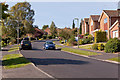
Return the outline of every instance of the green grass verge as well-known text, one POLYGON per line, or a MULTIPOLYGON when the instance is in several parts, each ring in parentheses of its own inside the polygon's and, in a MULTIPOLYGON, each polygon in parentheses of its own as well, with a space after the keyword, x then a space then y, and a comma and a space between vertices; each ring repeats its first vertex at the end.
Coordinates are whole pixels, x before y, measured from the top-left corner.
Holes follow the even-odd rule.
POLYGON ((10 54, 3 56, 2 63, 4 68, 7 69, 13 68, 17 68, 30 64, 30 62, 20 54, 10 54))
POLYGON ((115 57, 117 58, 108 59, 110 60, 120 62, 120 57, 115 57))
POLYGON ((100 55, 102 54, 98 53, 87 51, 75 49, 69 48, 62 48, 61 50, 70 52, 78 54, 90 56, 91 55, 100 55))
POLYGON ((8 52, 16 51, 19 50, 19 45, 15 45, 11 48, 10 48, 8 52))
POLYGON ((54 45, 58 48, 59 48, 64 46, 58 45, 54 45))
POLYGON ((84 49, 92 49, 92 45, 82 45, 84 46, 79 46, 79 48, 84 49))

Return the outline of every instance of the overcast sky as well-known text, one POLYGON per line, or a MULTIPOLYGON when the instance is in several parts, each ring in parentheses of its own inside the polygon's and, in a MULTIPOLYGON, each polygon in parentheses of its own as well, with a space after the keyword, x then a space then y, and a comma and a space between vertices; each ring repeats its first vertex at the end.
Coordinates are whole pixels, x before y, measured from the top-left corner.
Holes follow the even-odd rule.
MULTIPOLYGON (((30 2, 30 3, 32 6, 32 8, 35 12, 35 17, 34 15, 35 20, 34 24, 39 26, 39 28, 42 28, 43 25, 50 25, 52 21, 54 21, 57 27, 62 28, 66 27, 70 27, 72 26, 72 22, 74 18, 79 18, 81 20, 83 18, 89 17, 91 15, 100 15, 102 12, 102 10, 113 10, 117 9, 118 3, 119 2, 30 2)), ((9 3, 9 7, 10 7, 16 4, 18 2, 7 2, 8 5, 9 3)))

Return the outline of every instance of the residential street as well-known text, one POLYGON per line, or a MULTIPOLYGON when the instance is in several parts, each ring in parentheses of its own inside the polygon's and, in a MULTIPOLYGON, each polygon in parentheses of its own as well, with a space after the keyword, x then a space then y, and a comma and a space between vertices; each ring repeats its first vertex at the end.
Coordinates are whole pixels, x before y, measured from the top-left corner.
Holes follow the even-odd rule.
POLYGON ((95 60, 82 57, 78 56, 65 52, 62 51, 58 49, 59 50, 45 50, 43 49, 43 45, 45 41, 37 41, 32 43, 33 49, 34 50, 21 50, 22 55, 31 61, 39 68, 50 75, 56 78, 118 78, 118 65, 116 64, 109 63, 95 60))

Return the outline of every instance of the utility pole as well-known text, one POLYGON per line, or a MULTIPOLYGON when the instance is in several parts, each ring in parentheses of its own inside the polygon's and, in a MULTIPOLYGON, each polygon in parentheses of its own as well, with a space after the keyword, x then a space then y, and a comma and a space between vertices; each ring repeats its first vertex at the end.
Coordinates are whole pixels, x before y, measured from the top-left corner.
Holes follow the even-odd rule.
POLYGON ((74 18, 76 21, 77 19, 77 35, 78 39, 77 44, 78 42, 78 49, 79 47, 79 19, 78 18, 74 18))

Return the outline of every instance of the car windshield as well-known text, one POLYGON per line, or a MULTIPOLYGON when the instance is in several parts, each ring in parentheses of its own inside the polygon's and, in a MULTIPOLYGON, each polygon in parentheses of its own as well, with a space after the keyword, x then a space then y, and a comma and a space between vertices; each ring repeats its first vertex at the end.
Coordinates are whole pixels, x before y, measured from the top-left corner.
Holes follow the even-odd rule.
POLYGON ((53 44, 53 42, 46 42, 46 44, 53 44))

